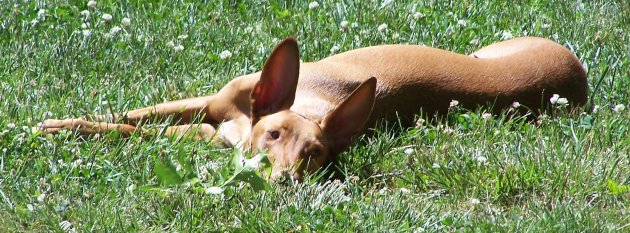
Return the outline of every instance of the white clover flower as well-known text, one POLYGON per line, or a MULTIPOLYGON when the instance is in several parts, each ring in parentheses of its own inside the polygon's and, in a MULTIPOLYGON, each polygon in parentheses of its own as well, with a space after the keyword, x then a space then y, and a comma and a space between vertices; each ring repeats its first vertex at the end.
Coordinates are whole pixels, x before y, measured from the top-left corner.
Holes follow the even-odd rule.
POLYGON ((73 228, 71 223, 69 221, 65 220, 58 224, 60 228, 64 231, 69 233, 72 232, 76 232, 73 228))
POLYGON ((359 26, 358 22, 353 22, 355 23, 352 23, 351 27, 354 28, 358 28, 359 26))
POLYGON ((82 33, 84 37, 88 37, 92 35, 92 30, 88 30, 90 29, 86 30, 82 30, 82 33))
POLYGON ((593 113, 599 112, 598 111, 600 107, 599 105, 595 105, 592 110, 592 114, 593 113))
POLYGON ((312 1, 314 2, 310 2, 308 8, 309 6, 309 9, 313 10, 319 7, 319 3, 316 1, 312 1))
POLYGON ((140 42, 147 42, 151 40, 149 38, 148 40, 145 36, 141 34, 137 34, 136 36, 136 40, 140 42))
POLYGON ((175 45, 174 41, 169 41, 166 45, 168 46, 166 47, 173 48, 175 47, 175 45))
POLYGON ((88 7, 93 9, 96 8, 96 4, 97 5, 96 1, 90 0, 92 1, 88 1, 87 6, 88 7))
POLYGON ((411 148, 406 148, 404 151, 404 152, 406 155, 410 155, 414 153, 415 151, 415 149, 411 148))
POLYGON ((625 105, 623 104, 617 104, 613 109, 614 112, 619 112, 617 113, 624 111, 625 109, 625 105))
POLYGON ((180 40, 186 40, 189 36, 185 34, 181 34, 183 35, 179 35, 177 38, 180 40))
POLYGON ((221 167, 219 163, 215 162, 209 162, 204 166, 208 169, 206 170, 217 170, 221 167))
POLYGON ((41 194, 37 197, 37 201, 40 202, 40 203, 45 201, 46 197, 47 196, 45 192, 41 194))
POLYGON ((348 29, 349 22, 345 20, 344 20, 340 23, 340 27, 343 29, 348 29))
POLYGON ((447 127, 443 129, 443 132, 447 134, 451 134, 455 132, 454 131, 452 128, 448 127, 447 127))
POLYGON ((482 115, 482 119, 486 120, 486 121, 492 118, 492 114, 490 113, 483 113, 482 115))
POLYGON ((393 34, 392 35, 392 39, 397 39, 401 36, 400 35, 399 33, 395 33, 393 34))
POLYGON ((207 194, 218 195, 223 193, 224 189, 220 187, 212 186, 214 187, 210 187, 206 189, 206 192, 207 194))
POLYGON ((71 163, 71 167, 74 168, 76 168, 80 166, 83 162, 83 160, 82 159, 78 159, 76 160, 71 163))
POLYGON ((130 184, 126 189, 127 192, 133 192, 135 189, 135 184, 130 184))
POLYGON ((29 203, 29 204, 26 205, 27 209, 32 212, 33 210, 34 212, 34 206, 33 205, 29 203))
POLYGON ((480 204, 480 200, 476 198, 469 198, 469 203, 474 204, 472 205, 480 204))
POLYGON ((501 34, 501 39, 504 40, 512 39, 513 37, 512 33, 508 31, 503 31, 501 34))
POLYGON ((442 167, 437 163, 433 163, 432 166, 433 169, 438 169, 442 167))
POLYGON ((83 17, 88 18, 90 15, 90 11, 86 10, 84 10, 80 12, 80 15, 85 16, 83 17))
POLYGON ((222 51, 219 55, 220 59, 224 59, 223 60, 230 58, 232 55, 232 54, 229 50, 226 50, 222 51))
POLYGON ((51 113, 53 112, 47 111, 42 114, 42 118, 47 119, 45 118, 50 118, 53 114, 51 113))
POLYGON ((43 18, 41 19, 45 18, 46 10, 44 9, 40 9, 37 14, 38 16, 38 18, 43 18))
POLYGON ((381 4, 380 9, 382 9, 388 6, 396 0, 384 0, 381 4))
POLYGON ((11 130, 17 127, 16 126, 14 123, 8 123, 7 125, 7 129, 11 130))
POLYGON ((118 26, 115 26, 110 29, 110 34, 113 36, 117 35, 122 29, 122 28, 118 26))
POLYGON ((130 26, 131 22, 131 19, 126 17, 121 20, 121 24, 125 27, 126 27, 130 26))
POLYGON ((521 106, 519 102, 516 101, 512 103, 512 108, 519 108, 521 106))
POLYGON ((416 120, 416 127, 420 127, 421 126, 425 123, 425 119, 421 118, 420 118, 416 120))
POLYGON ((460 103, 456 100, 452 100, 449 104, 449 108, 451 108, 455 107, 460 103))
POLYGON ((551 98, 550 99, 550 103, 553 105, 557 104, 558 100, 561 97, 557 94, 553 94, 551 98))
POLYGON ((454 13, 453 12, 449 12, 445 15, 448 17, 450 17, 454 16, 454 13))
POLYGON ((38 24, 39 22, 39 20, 35 19, 34 19, 30 21, 31 26, 34 26, 38 24))
POLYGON ((583 4, 582 2, 578 0, 576 6, 576 11, 578 11, 583 12, 585 8, 584 2, 583 4))
POLYGON ((384 23, 380 25, 379 25, 377 29, 380 33, 381 32, 387 29, 388 27, 388 25, 384 23))
POLYGON ((334 53, 340 50, 339 46, 335 45, 330 49, 331 54, 332 53, 334 53))
POLYGON ((411 192, 409 189, 405 188, 400 188, 400 190, 399 191, 403 194, 410 194, 411 192))
POLYGON ((102 15, 102 19, 107 22, 112 20, 113 18, 114 17, 110 14, 106 14, 108 13, 102 15))
POLYGON ((487 160, 487 158, 483 156, 480 156, 476 157, 477 162, 481 163, 485 163, 487 160))
POLYGON ((81 28, 83 29, 87 29, 89 27, 89 23, 82 23, 81 28))
POLYGON ((474 45, 478 45, 479 43, 478 39, 474 38, 469 42, 469 44, 474 45))
POLYGON ((68 165, 63 161, 65 160, 60 159, 58 161, 57 159, 57 163, 60 167, 64 167, 68 165))
POLYGON ((174 47, 173 48, 175 52, 180 52, 184 50, 184 46, 180 44, 181 45, 178 45, 174 47))
POLYGON ((541 27, 541 28, 546 29, 551 27, 551 24, 550 24, 544 23, 546 24, 542 24, 541 27))
POLYGON ((457 22, 458 26, 462 27, 462 28, 467 26, 467 24, 466 20, 458 20, 457 22))
POLYGON ((380 189, 378 193, 381 195, 383 195, 387 193, 388 189, 387 187, 382 187, 384 188, 380 189))
POLYGON ((413 18, 416 19, 420 19, 425 17, 425 14, 424 14, 420 12, 416 12, 415 14, 414 12, 413 18))
POLYGON ((557 104, 561 106, 565 106, 568 105, 569 102, 567 98, 561 97, 563 98, 559 98, 557 101, 557 104))

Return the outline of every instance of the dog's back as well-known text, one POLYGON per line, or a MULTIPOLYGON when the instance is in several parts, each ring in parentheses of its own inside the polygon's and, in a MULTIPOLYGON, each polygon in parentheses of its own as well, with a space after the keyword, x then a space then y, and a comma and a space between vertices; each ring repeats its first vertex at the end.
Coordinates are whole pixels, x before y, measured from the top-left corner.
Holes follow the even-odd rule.
POLYGON ((364 48, 350 51, 324 59, 318 62, 302 64, 296 98, 296 109, 322 108, 315 111, 321 111, 333 107, 348 96, 360 83, 370 77, 377 77, 377 97, 372 114, 372 119, 394 116, 410 119, 422 109, 427 114, 446 112, 452 100, 457 100, 463 107, 474 108, 485 103, 492 105, 496 109, 502 109, 516 101, 534 110, 545 108, 545 103, 554 93, 567 98, 572 106, 585 104, 587 100, 587 85, 586 74, 579 61, 570 51, 558 44, 546 39, 525 37, 502 42, 484 48, 468 56, 428 47, 413 45, 387 45, 364 48), (333 103, 329 107, 313 106, 318 98, 333 103))

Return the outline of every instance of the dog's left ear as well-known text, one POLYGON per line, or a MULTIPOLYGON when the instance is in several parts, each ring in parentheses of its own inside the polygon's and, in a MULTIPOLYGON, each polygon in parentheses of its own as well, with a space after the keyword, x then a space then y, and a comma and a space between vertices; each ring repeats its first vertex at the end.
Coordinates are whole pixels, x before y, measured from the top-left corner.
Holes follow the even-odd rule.
POLYGON ((275 113, 279 111, 288 109, 293 105, 298 81, 299 71, 299 54, 297 42, 295 38, 289 37, 276 46, 269 57, 266 61, 259 80, 256 84, 250 95, 250 99, 252 103, 252 119, 256 121, 263 116, 275 113))
POLYGON ((373 77, 372 77, 365 81, 342 103, 325 117, 322 122, 322 127, 331 144, 331 152, 334 156, 346 149, 349 145, 353 136, 362 130, 370 116, 374 104, 377 80, 373 77))

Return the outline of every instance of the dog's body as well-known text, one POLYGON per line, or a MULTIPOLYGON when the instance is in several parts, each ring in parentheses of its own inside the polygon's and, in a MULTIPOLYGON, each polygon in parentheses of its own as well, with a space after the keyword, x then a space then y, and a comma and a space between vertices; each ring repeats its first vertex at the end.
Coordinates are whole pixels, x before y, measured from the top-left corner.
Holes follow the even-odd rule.
POLYGON ((300 179, 305 171, 313 171, 327 165, 349 145, 352 136, 375 124, 377 120, 397 118, 408 125, 421 110, 429 114, 447 112, 451 100, 457 100, 464 107, 472 108, 488 104, 494 111, 505 108, 518 101, 536 113, 546 108, 553 93, 567 98, 572 106, 583 105, 587 100, 587 86, 586 74, 578 59, 564 47, 548 40, 539 38, 519 38, 488 46, 468 56, 422 46, 404 45, 388 45, 363 48, 332 56, 317 62, 300 64, 296 41, 290 37, 276 47, 265 64, 264 71, 235 78, 215 95, 176 101, 131 111, 120 117, 124 124, 96 123, 79 119, 49 120, 42 124, 42 128, 51 133, 70 128, 88 134, 114 130, 126 133, 135 131, 137 125, 172 116, 182 125, 167 127, 166 132, 170 134, 186 133, 194 126, 199 128, 196 132, 196 137, 211 137, 215 142, 230 146, 238 146, 253 151, 266 150, 273 164, 273 176, 279 176, 287 167, 295 179, 300 179), (200 113, 202 124, 188 126, 200 113))

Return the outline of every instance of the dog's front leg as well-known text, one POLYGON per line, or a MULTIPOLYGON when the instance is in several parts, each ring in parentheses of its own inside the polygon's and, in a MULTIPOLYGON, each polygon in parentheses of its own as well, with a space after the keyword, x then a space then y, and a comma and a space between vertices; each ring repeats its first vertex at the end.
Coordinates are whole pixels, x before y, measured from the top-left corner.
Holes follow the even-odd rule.
POLYGON ((163 103, 143 108, 130 111, 124 114, 113 114, 113 117, 105 115, 98 116, 93 119, 96 121, 103 121, 110 119, 114 122, 119 122, 136 126, 147 123, 162 123, 171 117, 172 124, 179 125, 189 124, 195 122, 203 122, 207 123, 212 121, 206 111, 207 110, 206 106, 212 101, 213 96, 205 96, 203 97, 199 97, 173 101, 163 103))
POLYGON ((94 122, 88 121, 81 119, 65 119, 63 120, 46 120, 39 125, 39 129, 47 133, 55 134, 63 130, 71 130, 76 132, 81 135, 92 135, 100 133, 104 133, 113 131, 117 131, 124 135, 128 136, 136 130, 135 126, 127 124, 118 124, 106 122, 94 122))

